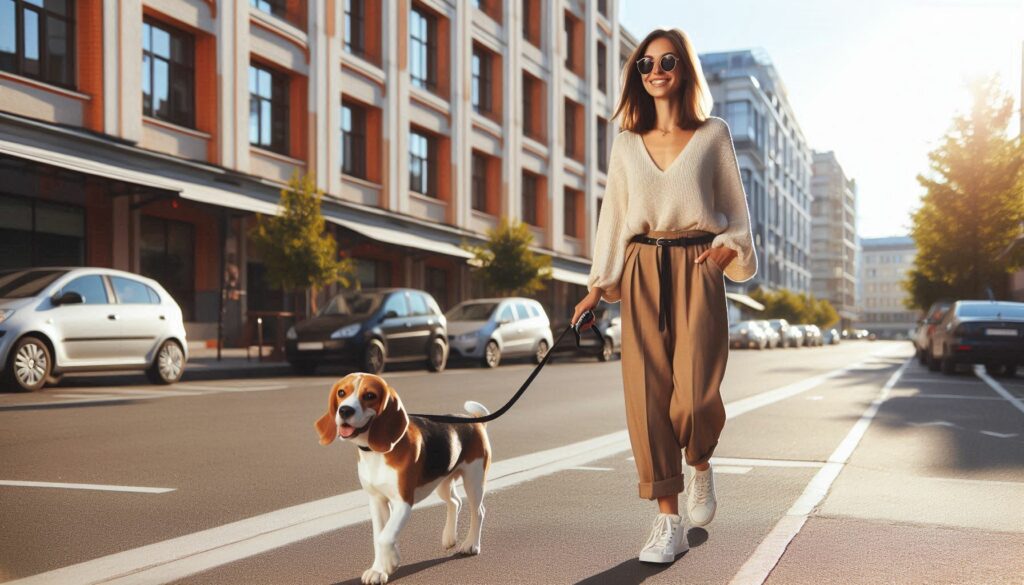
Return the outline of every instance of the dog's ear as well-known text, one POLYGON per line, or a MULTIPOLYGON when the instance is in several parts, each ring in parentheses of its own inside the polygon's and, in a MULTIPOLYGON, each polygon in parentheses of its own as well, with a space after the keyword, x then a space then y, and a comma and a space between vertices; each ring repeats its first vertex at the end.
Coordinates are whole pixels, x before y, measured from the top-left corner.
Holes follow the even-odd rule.
POLYGON ((337 432, 336 415, 338 408, 338 390, 342 388, 347 378, 347 376, 334 384, 330 391, 328 406, 326 413, 315 422, 314 425, 320 437, 320 445, 330 445, 337 437, 337 432))
POLYGON ((379 413, 375 416, 368 433, 368 445, 374 451, 380 453, 390 452, 407 430, 409 423, 409 418, 399 397, 392 387, 382 381, 382 394, 379 413))

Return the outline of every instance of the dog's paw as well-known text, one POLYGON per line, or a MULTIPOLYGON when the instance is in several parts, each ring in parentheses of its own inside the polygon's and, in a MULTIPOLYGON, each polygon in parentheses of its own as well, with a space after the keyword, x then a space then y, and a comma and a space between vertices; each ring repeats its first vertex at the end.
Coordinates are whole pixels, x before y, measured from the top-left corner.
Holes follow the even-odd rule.
POLYGON ((380 544, 378 547, 378 553, 377 560, 375 564, 382 569, 385 573, 389 575, 395 572, 400 563, 400 555, 397 546, 392 543, 388 544, 380 544))
POLYGON ((388 583, 389 574, 378 569, 375 564, 375 566, 368 569, 362 574, 361 582, 365 585, 382 585, 388 583))
POLYGON ((445 550, 451 549, 456 545, 457 541, 456 535, 454 530, 450 531, 446 528, 442 536, 442 545, 445 550))
POLYGON ((466 540, 456 549, 456 554, 470 556, 479 554, 481 549, 480 544, 470 540, 466 540))

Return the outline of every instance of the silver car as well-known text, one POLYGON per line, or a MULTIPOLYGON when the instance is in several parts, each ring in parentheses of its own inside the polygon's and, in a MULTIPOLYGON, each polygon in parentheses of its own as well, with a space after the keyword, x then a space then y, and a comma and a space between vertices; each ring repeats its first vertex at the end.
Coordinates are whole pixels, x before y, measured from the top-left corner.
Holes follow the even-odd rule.
POLYGON ((762 327, 757 321, 742 321, 729 326, 729 332, 730 348, 755 348, 759 350, 763 350, 767 347, 769 342, 767 334, 762 327))
POLYGON ((467 360, 478 361, 486 367, 497 367, 503 357, 522 356, 531 356, 537 364, 541 361, 553 342, 548 316, 540 302, 522 297, 475 299, 458 304, 446 313, 450 355, 451 360, 467 360))
POLYGON ((181 309, 166 290, 155 281, 129 272, 100 268, 55 267, 0 271, 0 380, 3 387, 20 391, 34 391, 57 381, 66 372, 106 370, 144 370, 152 383, 169 384, 181 379, 188 356, 186 335, 181 309))

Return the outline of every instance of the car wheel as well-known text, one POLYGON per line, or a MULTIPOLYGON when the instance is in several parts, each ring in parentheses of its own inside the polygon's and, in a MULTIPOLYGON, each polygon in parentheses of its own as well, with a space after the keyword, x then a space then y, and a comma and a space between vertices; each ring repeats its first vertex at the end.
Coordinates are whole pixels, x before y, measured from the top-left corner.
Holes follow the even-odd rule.
POLYGON ((609 361, 613 358, 614 354, 614 344, 610 338, 606 337, 603 344, 601 353, 598 355, 599 361, 605 362, 609 361))
POLYGON ((428 353, 427 366, 429 371, 434 372, 441 372, 445 369, 448 355, 448 348, 440 338, 435 338, 431 343, 428 353))
POLYGON ((383 345, 379 340, 373 339, 368 343, 364 353, 363 366, 364 371, 374 374, 380 374, 385 369, 386 355, 386 351, 383 345))
POLYGON ((291 362, 290 365, 292 372, 298 375, 305 376, 313 375, 316 371, 317 365, 315 362, 309 361, 297 361, 295 362, 291 362))
POLYGON ((184 354, 179 344, 172 340, 166 340, 159 348, 152 364, 146 371, 146 376, 152 383, 166 385, 178 382, 183 375, 185 363, 184 354))
POLYGON ((917 352, 917 358, 920 365, 925 366, 927 365, 927 356, 924 350, 919 349, 917 352))
POLYGON ((485 367, 491 368, 495 368, 500 364, 501 358, 501 351, 496 341, 490 340, 485 347, 482 363, 485 367))
POLYGON ((543 360, 547 353, 549 349, 548 344, 546 340, 541 340, 538 344, 536 352, 534 356, 534 364, 540 364, 543 360))
POLYGON ((945 357, 941 359, 940 365, 941 373, 945 375, 951 375, 955 374, 956 370, 956 362, 949 358, 945 357))
POLYGON ((52 363, 49 349, 43 341, 35 337, 26 336, 15 343, 11 350, 4 378, 4 386, 20 392, 28 392, 41 390, 45 385, 52 369, 52 363))

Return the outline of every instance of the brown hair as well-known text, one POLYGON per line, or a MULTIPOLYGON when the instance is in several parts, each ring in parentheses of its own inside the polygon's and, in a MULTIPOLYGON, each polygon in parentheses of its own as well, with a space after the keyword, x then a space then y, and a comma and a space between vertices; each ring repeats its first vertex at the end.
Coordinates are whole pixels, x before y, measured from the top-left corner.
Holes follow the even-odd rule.
POLYGON ((679 58, 681 80, 676 98, 681 101, 679 126, 685 129, 697 128, 709 117, 713 101, 697 55, 687 35, 679 28, 667 29, 655 29, 640 43, 626 63, 622 72, 622 92, 613 119, 620 116, 621 129, 641 133, 655 128, 657 118, 653 97, 644 89, 642 77, 636 67, 636 61, 643 57, 650 43, 659 38, 666 38, 671 42, 679 58))

